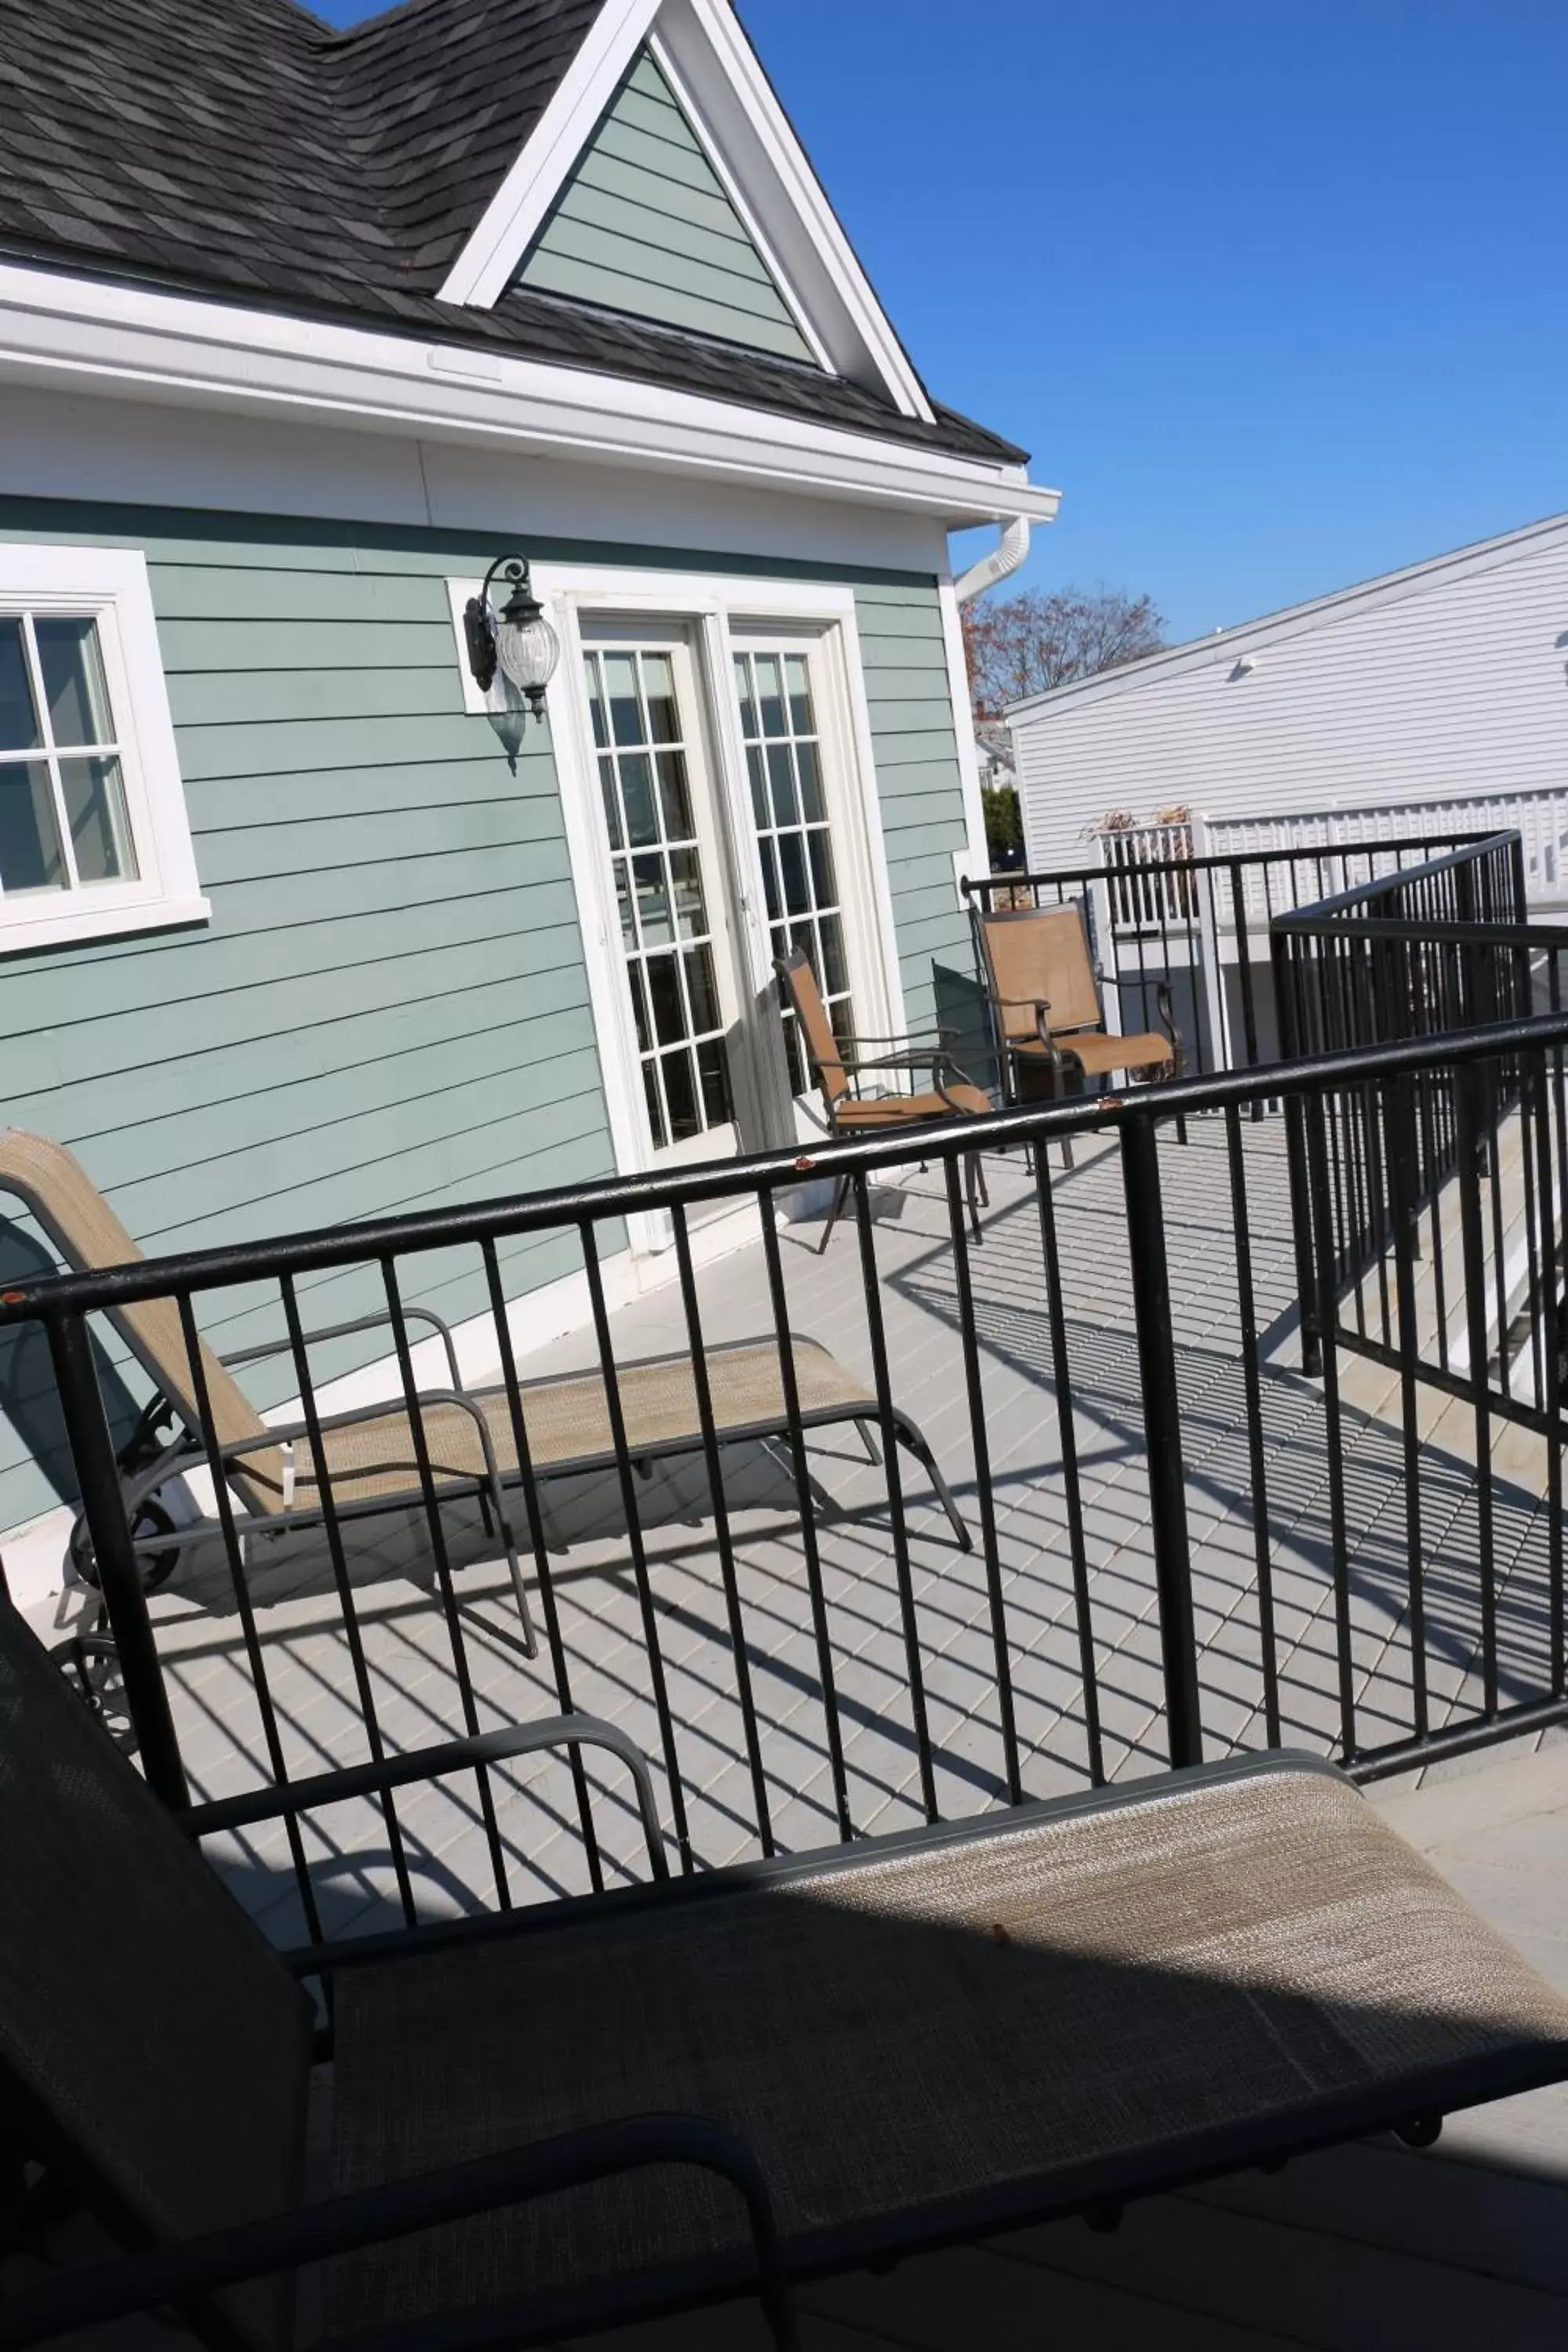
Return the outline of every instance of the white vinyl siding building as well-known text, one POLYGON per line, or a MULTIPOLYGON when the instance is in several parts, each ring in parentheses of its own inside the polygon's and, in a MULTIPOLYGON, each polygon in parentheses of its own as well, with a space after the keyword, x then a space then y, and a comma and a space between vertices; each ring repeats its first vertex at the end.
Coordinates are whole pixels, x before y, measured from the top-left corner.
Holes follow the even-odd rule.
POLYGON ((1114 811, 1144 822, 1178 806, 1216 824, 1349 811, 1428 808, 1568 790, 1568 516, 1561 516, 1180 647, 1018 706, 1011 713, 1029 865, 1035 868, 1086 863, 1086 834, 1114 811))

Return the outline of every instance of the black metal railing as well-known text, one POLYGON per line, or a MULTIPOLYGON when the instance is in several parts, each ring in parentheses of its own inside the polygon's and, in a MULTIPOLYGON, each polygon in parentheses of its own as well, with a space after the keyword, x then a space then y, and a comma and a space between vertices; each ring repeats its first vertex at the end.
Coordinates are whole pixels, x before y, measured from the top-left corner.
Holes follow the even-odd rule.
MULTIPOLYGON (((1542 1414, 1557 1409, 1560 1375, 1547 1328, 1559 1305, 1563 1270, 1559 1236, 1542 1214, 1539 1171, 1542 1123, 1562 1132, 1562 1069, 1531 1070, 1502 1057, 1472 1087, 1438 1069, 1408 1086, 1394 1121, 1372 1087, 1347 1094, 1331 1111, 1321 1146, 1328 1224, 1314 1227, 1303 1206, 1311 1178, 1310 1139, 1300 1109, 1289 1111, 1292 1175, 1298 1202, 1304 1362, 1316 1370, 1322 1315, 1334 1314, 1342 1343, 1387 1360, 1399 1312, 1398 1249, 1406 1234, 1424 1255, 1409 1340, 1436 1378, 1447 1378, 1457 1355, 1487 1368, 1500 1410, 1539 1428, 1542 1414), (1314 1263, 1304 1244, 1310 1230, 1327 1234, 1324 1262, 1314 1263)), ((1436 858, 1398 877, 1277 918, 1272 927, 1276 988, 1287 1054, 1305 1055, 1478 1029, 1562 1006, 1568 928, 1528 923, 1521 837, 1508 833, 1436 858)))
POLYGON ((1568 1018, 1551 1015, 1077 1103, 955 1121, 921 1134, 926 1178, 910 1176, 908 1137, 865 1139, 27 1283, 0 1295, 0 1324, 34 1320, 47 1332, 116 1659, 85 1665, 168 1803, 223 1800, 223 1861, 259 1910, 289 1887, 312 1941, 338 1916, 322 1890, 368 1873, 405 1920, 437 1903, 500 1906, 647 1868, 639 1806, 574 1743, 550 1778, 507 1754, 508 1716, 611 1716, 652 1759, 664 1835, 680 1871, 1279 1742, 1317 1747, 1367 1778, 1564 1717, 1560 1413, 1554 1397, 1507 1426, 1536 1449, 1523 1471, 1505 1449, 1480 1337, 1486 1279, 1475 1252, 1484 1105, 1501 1079, 1531 1105, 1531 1217, 1557 1263, 1568 1177, 1560 1089, 1568 1018), (1280 1123, 1248 1117, 1265 1097, 1296 1106, 1308 1153, 1304 1209, 1321 1291, 1331 1279, 1343 1105, 1371 1102, 1390 1201, 1388 1393, 1366 1402, 1321 1296, 1321 1379, 1298 1369, 1292 1208, 1280 1123), (142 1571, 157 1538, 138 1531, 100 1387, 116 1316, 152 1299, 172 1301, 191 1355, 184 1470, 212 1495, 177 1587, 149 1603, 142 1571), (385 1410, 405 1424, 416 1492, 394 1562, 350 1473, 334 1474, 308 1313, 313 1291, 354 1267, 374 1276, 391 1338, 385 1410), (320 1478, 321 1527, 271 1544, 226 1445, 198 1334, 218 1329, 236 1301, 275 1320, 299 1390, 294 1474, 320 1478), (518 1369, 531 1311, 504 1277, 525 1239, 569 1244, 580 1288, 575 1366, 602 1388, 603 1459, 592 1479, 552 1477, 549 1417, 518 1369), (1462 1244, 1446 1305, 1468 1316, 1471 1354, 1439 1366, 1418 1330, 1416 1227, 1403 1184, 1413 1104, 1440 1086, 1456 1102, 1462 1244), (483 1491, 454 1505, 450 1372, 426 1364, 416 1315, 461 1267, 478 1268, 489 1308, 459 1335, 464 1367, 487 1366, 507 1464, 502 1530, 483 1491), (632 1375, 650 1339, 691 1360, 692 1473, 664 1500, 632 1375), (723 1340, 763 1345, 779 1373, 773 1443, 735 1444, 723 1340), (614 1306, 626 1219, 668 1220, 669 1279, 659 1299, 614 1306), (790 1232, 802 1184, 849 1178, 844 1234, 820 1263, 790 1232), (847 1373, 870 1461, 833 1447, 815 1341, 847 1373), (416 1739, 447 1736, 445 1827, 390 1766, 416 1739), (961 1160, 978 1148, 993 1168, 993 1208, 978 1248, 966 1224, 961 1160), (535 1662, 495 1551, 514 1536, 543 1641, 535 1662), (974 1548, 959 1549, 928 1478, 944 1470, 974 1548), (277 1790, 293 1791, 271 1845, 247 1826, 277 1790), (742 1220, 750 1254, 717 1255, 723 1215, 742 1220), (914 1186, 889 1216, 882 1180, 914 1186))
POLYGON ((973 879, 965 887, 971 902, 981 909, 1057 906, 1076 898, 1085 903, 1097 964, 1122 1030, 1148 1031, 1158 1026, 1159 991, 1170 987, 1184 1040, 1185 1066, 1192 1073, 1258 1067, 1286 1057, 1276 1000, 1270 930, 1277 917, 1393 880, 1447 850, 1467 849, 1489 838, 1479 833, 1222 855, 1157 855, 1167 836, 1107 835, 1104 863, 973 879))

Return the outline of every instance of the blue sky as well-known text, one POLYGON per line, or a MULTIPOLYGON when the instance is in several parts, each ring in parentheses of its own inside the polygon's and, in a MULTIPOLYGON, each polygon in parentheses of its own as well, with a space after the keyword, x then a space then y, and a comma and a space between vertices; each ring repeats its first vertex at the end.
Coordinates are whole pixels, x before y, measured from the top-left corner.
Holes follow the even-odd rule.
MULTIPOLYGON (((1030 583, 1106 582, 1154 595, 1174 636, 1195 635, 1568 507, 1568 303, 1563 299, 1568 12, 1562 0, 740 0, 744 19, 887 305, 934 393, 1028 446, 1035 477, 1065 491, 1060 520, 1037 536, 1030 583)), ((331 0, 323 11, 343 23, 375 11, 331 0)))

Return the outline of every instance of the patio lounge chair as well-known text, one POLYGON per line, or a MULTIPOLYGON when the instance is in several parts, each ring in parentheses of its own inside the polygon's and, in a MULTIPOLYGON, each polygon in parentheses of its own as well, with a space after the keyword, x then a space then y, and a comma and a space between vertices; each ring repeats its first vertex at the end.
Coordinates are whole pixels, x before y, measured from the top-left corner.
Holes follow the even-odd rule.
MULTIPOLYGON (((830 1135, 861 1134, 988 1112, 994 1108, 989 1097, 966 1077, 951 1053, 952 1033, 934 1032, 934 1042, 923 1042, 918 1035, 881 1038, 857 1036, 852 1045, 840 1041, 835 1033, 808 956, 797 948, 773 964, 795 1015, 805 1053, 818 1087, 830 1135), (928 1089, 861 1094, 862 1077, 928 1072, 932 1082, 928 1089)), ((979 1154, 965 1155, 965 1178, 972 1228, 976 1243, 983 1239, 978 1210, 987 1200, 979 1154)), ((849 1178, 839 1178, 816 1254, 825 1253, 849 1191, 849 1178)))
MULTIPOLYGON (((161 1490, 207 1461, 195 1377, 174 1300, 124 1303, 112 1316, 121 1337, 155 1389, 121 1456, 127 1515, 150 1587, 170 1574, 181 1549, 220 1531, 216 1519, 179 1527, 157 1501, 161 1490), (172 1414, 181 1427, 162 1447, 149 1432, 172 1414)), ((203 1340, 197 1347, 214 1438, 231 1488, 258 1528, 278 1533, 322 1524, 321 1481, 305 1422, 266 1424, 234 1380, 232 1367, 289 1351, 287 1340, 219 1358, 203 1340)), ((464 1390, 450 1330, 429 1310, 408 1307, 405 1318, 432 1327, 445 1344, 451 1387, 420 1392, 420 1413, 434 1484, 441 1501, 478 1496, 498 1527, 530 1651, 536 1642, 504 1494, 521 1478, 511 1402, 506 1389, 464 1390)), ((142 1254, 72 1154, 62 1146, 16 1129, 0 1132, 0 1189, 24 1200, 63 1258, 82 1271, 138 1262, 142 1254)), ((423 1498, 409 1412, 400 1400, 321 1417, 326 1473, 337 1517, 346 1519, 419 1507, 423 1498)), ((617 1460, 603 1376, 591 1372, 519 1383, 524 1430, 535 1475, 552 1478, 613 1467, 617 1460)), ((689 1354, 680 1353, 618 1366, 617 1385, 629 1453, 640 1463, 702 1449, 701 1423, 689 1354)), ((710 1379, 714 1423, 721 1443, 783 1438, 789 1432, 778 1350, 772 1339, 709 1349, 710 1366, 722 1360, 723 1377, 710 1379)), ((793 1341, 801 1423, 808 1429, 855 1422, 868 1445, 879 1400, 814 1340, 793 1341)), ((973 1541, 921 1429, 895 1410, 893 1431, 929 1475, 961 1549, 973 1541)), ((304 1335, 312 1342, 386 1325, 386 1316, 372 1316, 304 1335)), ((86 1528, 79 1520, 71 1549, 80 1571, 92 1573, 86 1528)))
MULTIPOLYGON (((763 2286, 778 2344, 793 2341, 786 2283, 1075 2211, 1111 2222, 1121 2200, 1384 2128, 1424 2145, 1447 2111, 1568 2077, 1568 2005, 1327 1765, 1277 1754, 857 1845, 814 1858, 727 1868, 492 1916, 279 1957, 192 1848, 279 1806, 328 1801, 343 1777, 168 1815, 10 1609, 0 1603, 0 2092, 14 2158, 45 2168, 34 2210, 73 2191, 126 2252, 26 2290, 0 2309, 0 2352, 152 2305, 175 2307, 206 2345, 273 2352, 295 2343, 289 2287, 295 2266, 317 2263, 327 2340, 360 2347, 527 2345, 763 2286), (301 2190, 313 2014, 300 1978, 331 1980, 331 2179, 319 2202, 301 2190)), ((481 1741, 358 1769, 358 1787, 459 1769, 481 1741)), ((616 1739, 584 1718, 560 1718, 516 1736, 521 1746, 616 1739)))

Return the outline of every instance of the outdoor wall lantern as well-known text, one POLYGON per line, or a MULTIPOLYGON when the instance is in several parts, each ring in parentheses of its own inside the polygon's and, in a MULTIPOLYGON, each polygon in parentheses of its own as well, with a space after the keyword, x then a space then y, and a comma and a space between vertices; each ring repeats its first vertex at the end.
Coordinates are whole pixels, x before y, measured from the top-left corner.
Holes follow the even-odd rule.
POLYGON ((470 670, 481 691, 489 694, 498 667, 521 693, 536 720, 545 716, 545 691, 559 659, 559 641, 532 593, 529 562, 519 556, 502 556, 490 566, 479 596, 468 600, 465 612, 465 629, 470 670), (490 589, 498 575, 503 573, 511 589, 498 616, 490 599, 490 589))

